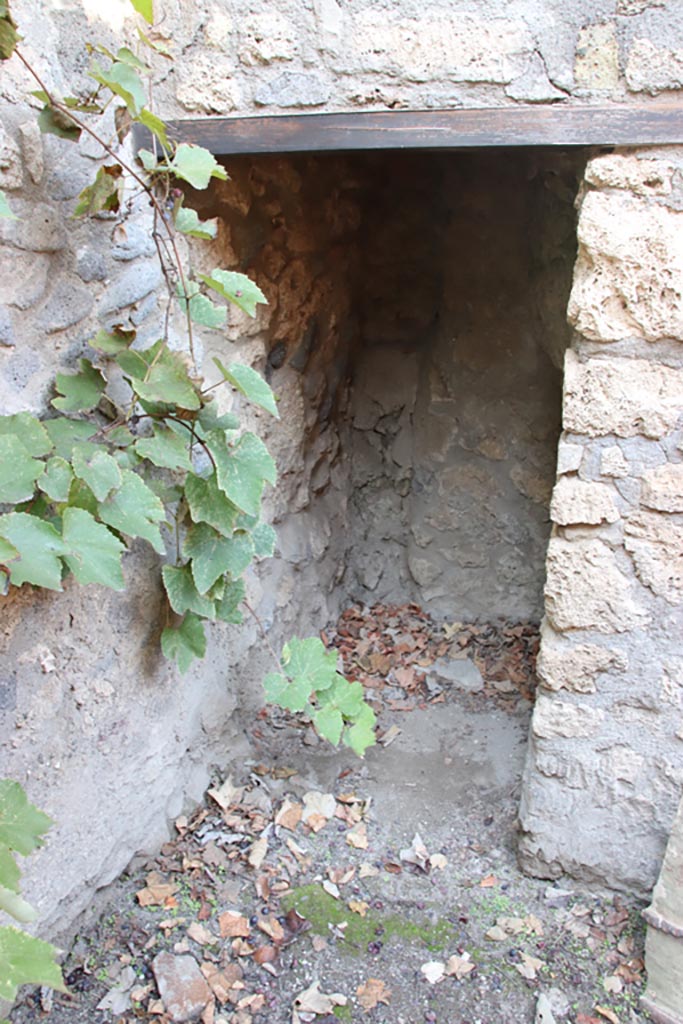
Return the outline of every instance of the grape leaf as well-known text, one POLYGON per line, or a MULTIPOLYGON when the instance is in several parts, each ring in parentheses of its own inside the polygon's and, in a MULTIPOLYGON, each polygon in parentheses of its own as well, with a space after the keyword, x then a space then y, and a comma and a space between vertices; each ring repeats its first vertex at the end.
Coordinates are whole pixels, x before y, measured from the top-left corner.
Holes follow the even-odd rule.
POLYGON ((218 486, 215 473, 208 478, 204 478, 191 474, 187 476, 185 484, 185 494, 192 519, 196 523, 204 522, 209 524, 224 535, 230 535, 233 531, 235 520, 239 511, 218 486))
POLYGON ((8 779, 0 779, 0 843, 23 856, 27 856, 42 845, 42 837, 52 825, 51 819, 43 812, 30 803, 22 787, 18 782, 8 779))
POLYGON ((168 150, 170 146, 167 134, 166 123, 146 108, 142 108, 139 113, 138 120, 153 133, 160 143, 164 150, 168 150))
POLYGON ((0 911, 4 911, 22 924, 27 924, 37 919, 37 913, 31 905, 20 896, 18 892, 15 892, 0 885, 0 911))
POLYGON ((98 170, 94 182, 86 187, 80 192, 77 205, 74 211, 74 217, 91 216, 102 211, 117 212, 120 206, 120 196, 122 168, 119 164, 102 166, 98 170))
POLYGON ((101 328, 97 333, 88 343, 91 347, 108 355, 116 355, 123 350, 127 350, 135 339, 136 335, 136 331, 132 330, 123 330, 119 328, 113 328, 110 332, 101 328))
POLYGON ((217 218, 205 221, 201 221, 195 209, 182 206, 178 209, 175 218, 175 228, 184 234, 202 239, 209 240, 215 239, 217 232, 217 218))
POLYGON ((162 631, 161 644, 163 655, 170 660, 176 660, 180 673, 185 673, 195 658, 202 658, 206 651, 206 641, 202 622, 194 613, 188 612, 178 627, 167 627, 162 631))
POLYGON ((299 678, 291 679, 280 673, 269 673, 264 680, 264 689, 267 702, 276 704, 288 710, 295 712, 303 711, 307 705, 312 690, 307 686, 306 680, 299 678))
MULTIPOLYGON (((218 329, 224 326, 226 322, 227 314, 225 307, 216 306, 207 296, 198 293, 189 298, 189 308, 190 316, 193 322, 201 326, 205 326, 212 329, 218 329)), ((184 300, 181 300, 181 305, 184 309, 184 300)))
POLYGON ((13 435, 0 436, 0 502, 13 504, 28 500, 33 496, 38 478, 42 476, 44 469, 44 463, 31 457, 30 453, 18 438, 13 435))
POLYGON ((159 553, 163 553, 164 547, 159 528, 156 524, 164 518, 164 509, 159 499, 137 474, 130 470, 124 468, 121 472, 122 485, 99 505, 99 517, 102 521, 130 537, 140 537, 147 540, 159 553))
POLYGON ((228 537, 223 536, 204 522, 189 528, 183 550, 185 555, 191 559, 191 572, 199 594, 205 594, 220 576, 229 573, 234 577, 240 576, 250 563, 254 554, 254 544, 249 534, 241 533, 228 537))
POLYGON ((126 351, 119 354, 116 360, 124 373, 129 379, 134 390, 143 400, 175 405, 188 410, 194 410, 200 407, 201 401, 196 389, 189 377, 188 369, 183 358, 180 354, 169 349, 162 338, 149 348, 142 351, 126 351))
POLYGON ((62 532, 64 541, 68 549, 64 559, 80 584, 98 583, 116 590, 123 590, 125 585, 121 567, 121 556, 126 547, 106 526, 97 522, 86 510, 70 507, 64 511, 62 532))
POLYGON ((209 598, 198 593, 189 566, 177 567, 166 565, 162 568, 162 577, 171 608, 178 614, 182 616, 187 610, 203 617, 213 619, 215 618, 215 605, 209 598))
POLYGON ((256 307, 258 303, 267 304, 267 299, 259 287, 244 274, 215 268, 210 275, 199 274, 200 279, 208 286, 252 317, 256 315, 256 307))
POLYGON ((251 367, 234 363, 227 369, 218 358, 214 358, 214 362, 226 380, 248 399, 253 403, 269 412, 276 418, 280 419, 274 395, 270 387, 260 374, 251 367))
POLYGON ((363 757, 365 752, 368 747, 375 745, 376 741, 375 733, 376 717, 374 711, 369 705, 364 703, 363 707, 352 725, 345 729, 343 736, 343 742, 353 750, 359 757, 363 757))
POLYGON ((158 467, 172 469, 182 469, 190 472, 192 468, 188 444, 190 436, 187 432, 184 438, 167 427, 155 424, 153 438, 142 438, 136 441, 135 450, 141 457, 146 458, 158 467))
POLYGON ((212 453, 216 466, 218 484, 229 499, 242 511, 250 515, 259 516, 262 492, 266 481, 274 484, 276 480, 276 469, 274 461, 260 438, 249 432, 243 434, 235 445, 228 446, 224 432, 212 431, 207 434, 206 441, 212 453))
POLYGON ((245 598, 245 585, 243 579, 227 581, 222 597, 216 600, 216 618, 222 621, 235 624, 241 624, 243 620, 242 614, 239 610, 239 606, 245 598))
POLYGON ((0 843, 0 885, 16 893, 20 892, 20 881, 21 873, 12 853, 4 844, 0 843))
POLYGON ((71 483, 73 479, 73 473, 70 465, 65 459, 55 456, 47 461, 44 474, 39 481, 39 487, 48 497, 57 502, 67 502, 71 483))
POLYGON ((19 439, 30 455, 36 457, 48 454, 52 449, 53 445, 44 425, 28 412, 22 412, 0 417, 0 436, 12 435, 19 439))
POLYGON ((113 489, 120 487, 122 481, 121 472, 117 463, 112 457, 104 451, 92 446, 81 445, 74 448, 72 458, 73 472, 88 485, 98 501, 103 501, 113 489))
POLYGON ((178 177, 188 182, 194 188, 200 190, 207 188, 211 177, 227 180, 227 173, 218 163, 213 155, 207 150, 202 147, 182 142, 177 148, 172 161, 169 165, 169 170, 178 177))
POLYGON ((312 719, 314 727, 320 736, 336 746, 340 741, 344 725, 344 720, 342 714, 333 706, 328 707, 324 707, 314 712, 312 719))
POLYGON ((359 714, 364 704, 363 686, 358 682, 350 682, 341 675, 337 673, 331 686, 319 694, 320 707, 336 708, 346 718, 353 718, 359 714))
POLYGON ((144 106, 146 97, 144 87, 136 70, 126 63, 115 61, 106 73, 99 65, 95 64, 90 74, 93 79, 123 99, 132 117, 138 117, 140 109, 144 106))
POLYGON ((37 117, 38 126, 42 134, 52 134, 69 141, 78 142, 81 134, 81 128, 77 126, 67 114, 54 108, 47 103, 37 117))
POLYGON ((19 986, 26 984, 47 985, 60 991, 65 991, 61 971, 55 960, 56 950, 50 944, 11 927, 1 927, 0 932, 0 999, 13 1002, 19 986))
POLYGON ((61 590, 62 564, 59 557, 66 550, 62 539, 52 525, 27 513, 10 513, 0 516, 0 536, 14 546, 18 553, 18 558, 8 563, 11 582, 17 586, 28 583, 54 590, 61 590))
POLYGON ((252 537, 254 544, 254 551, 256 556, 260 558, 269 558, 273 556, 277 536, 275 530, 270 524, 264 523, 257 523, 252 530, 252 537))
POLYGON ((282 663, 283 669, 290 678, 300 679, 306 683, 308 693, 329 688, 338 676, 337 669, 337 655, 335 651, 327 652, 320 638, 312 638, 300 639, 295 637, 283 646, 282 663))
POLYGON ((101 372, 87 359, 79 359, 80 372, 75 374, 65 374, 57 373, 56 378, 56 387, 63 397, 54 398, 51 404, 60 411, 69 412, 90 410, 96 406, 105 388, 106 382, 101 372))

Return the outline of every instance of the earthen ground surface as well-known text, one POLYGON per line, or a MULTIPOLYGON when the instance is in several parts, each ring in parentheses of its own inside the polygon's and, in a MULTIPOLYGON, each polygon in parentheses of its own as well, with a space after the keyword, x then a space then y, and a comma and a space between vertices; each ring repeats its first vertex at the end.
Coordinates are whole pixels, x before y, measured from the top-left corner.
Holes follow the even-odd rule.
POLYGON ((171 1021, 156 986, 152 962, 161 951, 194 958, 213 989, 202 1017, 204 1024, 273 1024, 367 1020, 371 1024, 514 1024, 533 1020, 539 993, 549 996, 556 1021, 571 1024, 633 1024, 650 1019, 637 1006, 644 985, 642 908, 621 895, 585 891, 569 882, 537 880, 522 876, 516 865, 517 813, 534 681, 535 630, 527 625, 438 628, 414 607, 372 613, 369 628, 362 609, 353 609, 327 637, 341 646, 347 669, 352 660, 379 712, 381 742, 363 759, 317 742, 305 725, 282 714, 269 714, 247 723, 251 749, 222 792, 224 809, 212 798, 178 823, 176 838, 112 887, 103 917, 78 936, 64 963, 69 996, 28 993, 10 1016, 13 1024, 97 1024, 171 1021), (317 981, 321 993, 345 996, 347 1005, 308 1013, 310 994, 296 1010, 296 999, 317 981), (479 668, 484 684, 465 672, 469 693, 438 675, 444 659, 479 668), (299 804, 315 812, 308 824, 297 820, 299 804), (455 973, 431 982, 440 965, 455 973), (387 1001, 365 1008, 380 993, 387 1001))

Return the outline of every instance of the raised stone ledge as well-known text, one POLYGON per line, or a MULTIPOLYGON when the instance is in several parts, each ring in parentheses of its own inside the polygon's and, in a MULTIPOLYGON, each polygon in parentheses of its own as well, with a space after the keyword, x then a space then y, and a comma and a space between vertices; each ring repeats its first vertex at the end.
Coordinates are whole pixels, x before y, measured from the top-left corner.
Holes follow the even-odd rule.
POLYGON ((553 640, 551 632, 547 631, 544 635, 537 666, 539 677, 546 688, 555 691, 562 689, 580 693, 595 692, 597 678, 601 673, 624 672, 628 666, 628 660, 625 654, 615 650, 598 646, 594 644, 583 643, 573 646, 553 640))
POLYGON ((605 714, 603 710, 594 708, 587 705, 564 702, 550 696, 541 696, 537 699, 532 720, 532 728, 534 735, 542 739, 561 738, 584 738, 596 735, 600 730, 605 714))

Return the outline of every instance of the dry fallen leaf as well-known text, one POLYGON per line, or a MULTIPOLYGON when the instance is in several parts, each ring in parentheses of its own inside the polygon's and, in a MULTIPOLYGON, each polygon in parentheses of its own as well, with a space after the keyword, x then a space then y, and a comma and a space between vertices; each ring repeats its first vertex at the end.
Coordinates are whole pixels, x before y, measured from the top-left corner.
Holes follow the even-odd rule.
POLYGON ((317 815, 325 819, 328 819, 334 816, 336 808, 336 800, 333 794, 316 791, 310 791, 304 794, 303 800, 302 819, 304 823, 308 823, 312 815, 317 815))
POLYGON ((476 965, 469 959, 469 953, 464 953, 462 956, 452 955, 446 963, 445 974, 449 976, 454 976, 456 980, 460 980, 465 977, 475 969, 476 965))
POLYGON ((444 870, 448 863, 447 859, 444 855, 439 853, 440 854, 434 854, 430 856, 429 861, 431 868, 435 870, 444 870))
POLYGON ((243 787, 236 787, 232 782, 232 778, 230 775, 220 787, 208 790, 208 794, 218 805, 223 811, 240 802, 243 792, 243 787))
POLYGON ((236 956, 250 956, 254 951, 254 947, 249 944, 243 937, 237 937, 231 942, 231 947, 236 956))
POLYGON ((610 1022, 610 1024, 619 1024, 619 1020, 615 1012, 608 1008, 597 1004, 594 1008, 596 1012, 610 1022))
POLYGON ((429 868, 429 854, 419 833, 416 832, 410 847, 400 851, 400 860, 416 866, 426 873, 429 868))
POLYGON ((319 981, 315 981, 310 987, 299 994, 294 1001, 295 1010, 305 1013, 311 1013, 319 1015, 332 1014, 335 1006, 345 1006, 348 1000, 345 996, 339 993, 324 994, 319 990, 319 981))
POLYGON ((266 945, 256 949, 253 954, 253 958, 254 962, 261 966, 262 965, 273 962, 278 957, 278 950, 276 946, 272 945, 266 945))
POLYGON ((537 972, 544 966, 541 960, 523 952, 521 954, 521 963, 514 964, 515 969, 525 978, 529 980, 534 980, 537 976, 537 972))
POLYGON ((315 952, 321 952, 328 947, 328 942, 326 938, 317 935, 313 935, 312 940, 312 945, 315 952))
POLYGON ((483 888, 493 887, 498 884, 498 879, 495 875, 491 874, 481 880, 479 886, 483 888))
POLYGON ((365 917, 370 905, 366 901, 353 899, 349 901, 348 906, 351 911, 360 915, 361 917, 365 917))
POLYGON ((216 999, 223 1005, 229 1000, 231 991, 236 982, 241 980, 242 971, 238 965, 229 965, 223 972, 214 964, 207 962, 200 964, 200 969, 216 999))
POLYGON ((160 883, 149 885, 135 893, 140 906, 144 907, 160 905, 165 905, 169 899, 171 899, 178 890, 178 886, 173 883, 160 883))
POLYGON ((505 941, 508 937, 506 932, 499 925, 495 925, 485 933, 485 938, 486 938, 492 941, 505 941))
POLYGON ((445 976, 445 965, 441 962, 431 961, 422 965, 420 969, 422 974, 430 984, 435 984, 443 980, 445 976))
POLYGON ((387 747, 401 734, 402 730, 394 724, 387 729, 378 741, 382 746, 387 747))
POLYGON ((216 942, 216 938, 208 929, 198 922, 193 922, 186 931, 189 938, 201 945, 209 945, 216 942))
POLYGON ((340 886, 348 883, 354 878, 356 870, 352 865, 351 867, 341 868, 328 868, 327 873, 330 880, 336 885, 340 886))
POLYGON ((258 924, 258 928, 265 934, 272 939, 275 944, 279 944, 285 942, 285 932, 282 926, 276 917, 271 914, 267 918, 259 917, 258 924))
POLYGON ((219 916, 219 924, 221 937, 248 937, 250 934, 250 926, 247 918, 234 911, 227 911, 219 916))
POLYGON ((369 978, 364 984, 359 986, 356 991, 360 1004, 366 1012, 375 1008, 380 1002, 389 1005, 391 997, 391 991, 382 980, 374 978, 369 978))
POLYGON ((608 976, 603 979, 603 985, 607 994, 620 994, 623 990, 623 983, 622 978, 616 975, 608 976))
POLYGON ((329 819, 322 815, 314 812, 309 815, 305 823, 310 830, 316 834, 324 828, 328 822, 329 819))
POLYGON ((347 844, 357 849, 365 850, 368 846, 367 827, 364 822, 360 822, 346 833, 346 840, 347 844))
POLYGON ((380 870, 373 865, 365 862, 361 864, 359 871, 359 878, 362 879, 369 877, 374 877, 379 876, 380 870))
POLYGON ((542 921, 534 914, 529 914, 524 919, 525 928, 530 932, 540 937, 544 937, 544 929, 542 921))
POLYGON ((324 890, 326 892, 335 899, 340 899, 340 894, 338 886, 328 879, 324 879, 322 883, 322 887, 324 890))
POLYGON ((283 803, 275 818, 275 824, 280 826, 290 831, 295 831, 302 818, 303 809, 301 804, 292 801, 287 798, 283 803))
POLYGON ((258 870, 262 865, 268 850, 268 837, 262 836, 251 846, 247 861, 252 868, 258 870))
POLYGON ((525 923, 524 919, 517 917, 499 917, 495 923, 509 935, 516 935, 522 932, 525 928, 525 923))

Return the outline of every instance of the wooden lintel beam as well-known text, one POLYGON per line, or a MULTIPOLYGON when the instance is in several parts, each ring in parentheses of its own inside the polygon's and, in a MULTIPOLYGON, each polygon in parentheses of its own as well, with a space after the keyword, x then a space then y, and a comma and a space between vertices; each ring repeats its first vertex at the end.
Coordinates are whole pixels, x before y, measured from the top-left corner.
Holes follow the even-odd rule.
POLYGON ((178 141, 202 145, 217 155, 258 154, 389 149, 453 149, 486 147, 575 146, 613 145, 628 146, 683 143, 683 105, 680 101, 650 102, 597 106, 536 106, 428 111, 401 111, 236 117, 191 118, 169 122, 170 134, 178 141))

